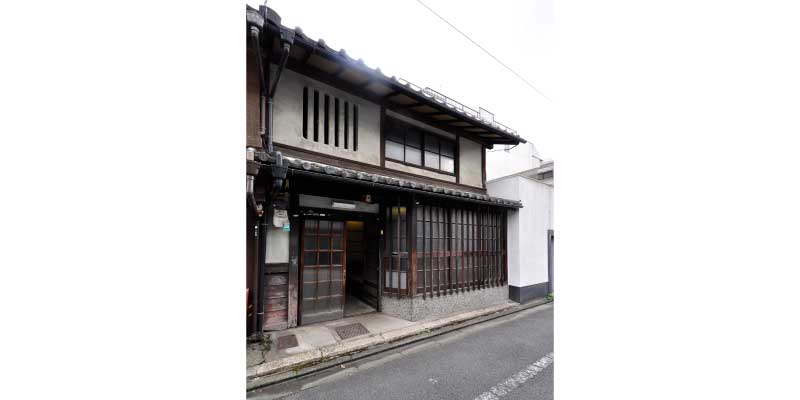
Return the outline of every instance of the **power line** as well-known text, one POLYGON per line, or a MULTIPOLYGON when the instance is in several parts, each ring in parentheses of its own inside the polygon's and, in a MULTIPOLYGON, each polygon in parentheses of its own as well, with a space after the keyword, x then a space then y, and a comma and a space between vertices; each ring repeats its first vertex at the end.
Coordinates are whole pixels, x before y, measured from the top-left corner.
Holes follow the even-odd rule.
POLYGON ((551 99, 543 93, 518 73, 499 59, 486 49, 471 38, 465 33, 459 29, 427 5, 420 0, 415 0, 440 19, 475 45, 505 68, 511 72, 526 84, 547 100, 551 102, 551 99))

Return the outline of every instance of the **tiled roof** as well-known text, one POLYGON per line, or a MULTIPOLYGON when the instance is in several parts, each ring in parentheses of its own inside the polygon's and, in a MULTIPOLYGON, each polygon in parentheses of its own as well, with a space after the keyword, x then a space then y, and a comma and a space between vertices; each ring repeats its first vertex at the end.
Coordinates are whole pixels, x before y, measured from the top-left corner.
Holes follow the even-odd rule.
MULTIPOLYGON (((482 119, 479 112, 451 98, 428 87, 423 88, 402 78, 394 76, 389 77, 382 72, 380 68, 371 68, 365 64, 363 60, 350 57, 344 49, 336 50, 328 46, 323 39, 314 40, 305 35, 301 28, 297 27, 293 30, 296 36, 295 40, 300 40, 314 47, 315 51, 323 51, 339 57, 347 63, 364 69, 384 80, 389 81, 425 98, 446 107, 452 111, 477 123, 487 125, 516 138, 523 143, 526 141, 520 137, 515 130, 492 119, 491 121, 482 119)), ((281 29, 291 29, 281 25, 281 29)))
POLYGON ((372 68, 366 65, 363 60, 350 57, 344 49, 336 50, 328 46, 323 39, 315 40, 306 36, 300 27, 292 29, 280 24, 280 17, 275 14, 270 20, 281 32, 294 36, 294 45, 291 52, 289 65, 297 65, 312 69, 355 88, 362 94, 374 101, 379 101, 391 108, 396 107, 412 113, 428 121, 452 130, 456 130, 465 135, 477 138, 489 144, 517 144, 526 142, 516 131, 494 120, 494 115, 486 110, 477 111, 428 87, 421 87, 401 78, 386 75, 378 68, 372 68))
POLYGON ((446 187, 418 182, 412 180, 396 178, 378 174, 332 166, 291 157, 285 156, 289 168, 306 172, 322 174, 347 180, 362 181, 388 186, 392 186, 431 195, 444 196, 449 196, 457 200, 461 199, 474 202, 479 202, 491 205, 514 208, 522 208, 521 201, 510 200, 462 190, 458 190, 446 187))

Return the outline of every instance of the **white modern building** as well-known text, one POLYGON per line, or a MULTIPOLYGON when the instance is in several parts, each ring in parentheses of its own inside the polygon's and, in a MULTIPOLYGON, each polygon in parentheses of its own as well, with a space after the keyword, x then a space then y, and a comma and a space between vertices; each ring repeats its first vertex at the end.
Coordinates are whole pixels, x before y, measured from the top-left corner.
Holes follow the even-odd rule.
POLYGON ((529 142, 511 146, 507 145, 497 146, 486 152, 486 180, 492 180, 530 170, 541 166, 545 162, 532 142, 529 142))
MULTIPOLYGON (((524 303, 537 298, 541 298, 553 292, 553 254, 554 236, 553 213, 553 161, 542 161, 537 155, 529 160, 535 167, 487 181, 488 195, 523 201, 524 207, 508 213, 508 274, 509 296, 513 301, 524 303)), ((517 165, 527 162, 526 155, 523 151, 523 157, 516 157, 517 165)), ((529 149, 535 152, 535 148, 531 145, 529 149)), ((498 163, 504 165, 512 163, 498 163)))

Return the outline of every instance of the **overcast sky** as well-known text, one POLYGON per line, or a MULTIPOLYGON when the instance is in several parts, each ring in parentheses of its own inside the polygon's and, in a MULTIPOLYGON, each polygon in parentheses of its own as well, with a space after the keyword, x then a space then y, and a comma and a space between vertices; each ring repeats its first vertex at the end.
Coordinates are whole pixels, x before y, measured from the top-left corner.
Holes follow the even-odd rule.
MULTIPOLYGON (((360 58, 370 67, 378 67, 387 75, 401 77, 421 87, 430 87, 474 109, 482 107, 494 113, 496 120, 516 130, 521 136, 534 143, 544 158, 557 158, 553 147, 552 110, 557 99, 555 80, 555 40, 553 0, 499 1, 493 2, 438 0, 421 0, 524 77, 554 102, 549 102, 421 5, 415 0, 380 1, 352 0, 330 1, 308 0, 270 0, 267 5, 281 15, 283 26, 301 27, 306 35, 313 39, 324 39, 327 45, 335 49, 344 48, 351 57, 360 58)), ((257 8, 260 3, 250 1, 250 5, 257 8)))

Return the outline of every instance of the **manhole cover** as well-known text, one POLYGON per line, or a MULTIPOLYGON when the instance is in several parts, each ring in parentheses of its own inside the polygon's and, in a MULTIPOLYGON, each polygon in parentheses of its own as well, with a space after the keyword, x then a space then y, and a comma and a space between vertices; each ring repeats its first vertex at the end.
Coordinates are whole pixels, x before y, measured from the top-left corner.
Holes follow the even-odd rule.
POLYGON ((291 335, 287 335, 277 338, 277 349, 282 350, 298 346, 297 337, 293 334, 291 335))
POLYGON ((370 332, 360 323, 354 323, 352 324, 336 327, 334 329, 341 339, 346 339, 362 335, 368 334, 370 332))

